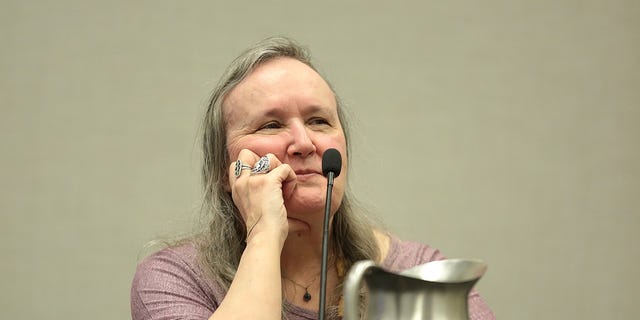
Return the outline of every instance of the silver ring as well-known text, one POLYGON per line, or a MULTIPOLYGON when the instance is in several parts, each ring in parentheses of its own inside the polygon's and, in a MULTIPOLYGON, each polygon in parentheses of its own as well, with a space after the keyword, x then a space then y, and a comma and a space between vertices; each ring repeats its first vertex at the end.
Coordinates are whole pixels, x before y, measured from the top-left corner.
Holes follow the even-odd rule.
POLYGON ((270 161, 268 157, 266 156, 262 156, 251 170, 251 174, 260 174, 267 173, 270 169, 270 161))
POLYGON ((240 160, 238 158, 235 163, 235 169, 234 173, 236 178, 238 178, 241 174, 242 170, 250 170, 252 169, 249 165, 245 164, 240 160))

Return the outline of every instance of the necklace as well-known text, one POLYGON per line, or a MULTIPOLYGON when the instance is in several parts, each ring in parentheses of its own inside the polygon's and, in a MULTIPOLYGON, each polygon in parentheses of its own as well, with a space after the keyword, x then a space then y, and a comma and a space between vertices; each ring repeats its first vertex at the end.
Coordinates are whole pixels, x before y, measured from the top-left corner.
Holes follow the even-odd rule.
POLYGON ((305 292, 303 296, 303 300, 306 302, 309 302, 312 298, 311 294, 309 293, 308 289, 316 280, 318 276, 316 275, 312 281, 307 285, 306 286, 302 285, 295 281, 291 279, 285 277, 281 277, 286 280, 287 280, 300 287, 305 289, 305 292))
MULTIPOLYGON (((309 293, 308 289, 317 279, 321 275, 317 274, 309 284, 305 286, 291 279, 282 276, 282 279, 288 280, 295 285, 305 289, 305 292, 303 296, 303 300, 308 303, 312 298, 311 294, 309 293)), ((345 268, 343 259, 338 259, 335 265, 337 276, 341 282, 345 275, 345 268)), ((339 312, 342 316, 342 311, 343 299, 340 295, 339 304, 339 312)))

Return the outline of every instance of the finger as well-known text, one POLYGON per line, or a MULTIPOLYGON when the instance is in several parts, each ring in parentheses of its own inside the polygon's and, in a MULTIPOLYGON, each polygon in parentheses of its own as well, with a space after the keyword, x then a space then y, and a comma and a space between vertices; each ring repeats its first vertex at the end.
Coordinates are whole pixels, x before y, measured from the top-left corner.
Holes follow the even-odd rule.
MULTIPOLYGON (((251 175, 253 177, 257 177, 260 175, 264 175, 266 179, 266 177, 270 177, 275 176, 278 184, 279 184, 282 191, 283 198, 286 199, 292 194, 295 187, 297 178, 295 173, 291 167, 287 164, 283 164, 278 157, 271 153, 266 153, 258 162, 263 161, 263 165, 265 161, 263 158, 266 158, 269 165, 266 172, 262 172, 256 173, 252 170, 251 175), (276 170, 278 171, 272 174, 276 170)), ((256 163, 255 169, 258 164, 256 163)))
POLYGON ((282 191, 283 199, 288 199, 293 193, 295 189, 297 181, 297 177, 293 169, 287 164, 282 163, 274 154, 269 153, 264 156, 269 158, 271 164, 270 169, 271 172, 276 171, 271 175, 275 175, 277 179, 281 186, 282 191))
POLYGON ((230 185, 234 185, 237 179, 248 174, 254 164, 260 157, 252 151, 247 149, 243 149, 238 153, 238 158, 229 165, 228 172, 229 181, 230 185))
POLYGON ((251 171, 251 175, 267 174, 268 172, 281 165, 282 163, 275 155, 271 153, 267 153, 258 160, 254 165, 251 171))
POLYGON ((295 173, 291 167, 287 164, 281 164, 270 172, 270 175, 275 176, 277 180, 278 180, 282 187, 282 195, 285 200, 289 198, 293 193, 297 184, 297 177, 295 173))

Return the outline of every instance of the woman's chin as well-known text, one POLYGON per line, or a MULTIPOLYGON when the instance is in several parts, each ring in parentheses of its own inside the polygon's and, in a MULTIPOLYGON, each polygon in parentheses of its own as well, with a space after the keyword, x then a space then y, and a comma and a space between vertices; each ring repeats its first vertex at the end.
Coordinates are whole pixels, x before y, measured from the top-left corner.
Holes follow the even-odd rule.
POLYGON ((293 197, 285 201, 285 206, 287 210, 288 216, 296 218, 299 217, 308 216, 317 212, 323 212, 325 203, 323 198, 317 197, 293 197))

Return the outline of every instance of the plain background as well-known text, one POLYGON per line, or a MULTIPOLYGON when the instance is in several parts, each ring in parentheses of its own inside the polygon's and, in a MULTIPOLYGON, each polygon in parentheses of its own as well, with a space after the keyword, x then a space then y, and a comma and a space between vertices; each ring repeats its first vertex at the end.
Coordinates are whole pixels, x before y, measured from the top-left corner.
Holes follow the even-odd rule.
POLYGON ((255 1, 2 1, 0 12, 1 193, 0 198, 0 319, 129 319, 129 288, 136 264, 147 253, 143 247, 150 240, 188 230, 197 215, 200 198, 198 127, 207 97, 224 68, 243 49, 268 35, 289 35, 311 49, 317 65, 337 89, 354 120, 354 148, 350 185, 360 200, 398 236, 435 245, 450 257, 483 258, 490 268, 477 287, 500 319, 631 319, 637 317, 640 249, 640 2, 616 0, 588 1, 255 1))

